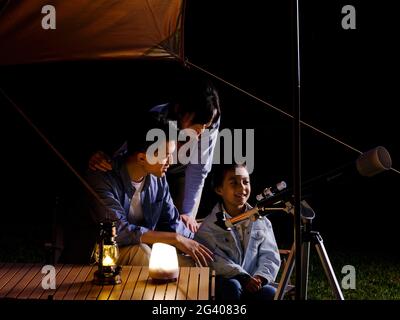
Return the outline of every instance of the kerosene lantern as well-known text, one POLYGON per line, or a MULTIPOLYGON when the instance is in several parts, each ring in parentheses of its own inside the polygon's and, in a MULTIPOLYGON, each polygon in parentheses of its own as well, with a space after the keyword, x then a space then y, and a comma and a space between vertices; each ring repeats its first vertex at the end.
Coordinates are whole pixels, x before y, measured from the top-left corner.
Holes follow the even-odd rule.
POLYGON ((116 225, 114 221, 108 221, 100 223, 100 232, 99 237, 94 250, 94 257, 96 262, 98 266, 98 270, 95 271, 94 276, 93 283, 99 285, 111 285, 118 284, 122 283, 120 274, 121 270, 121 267, 117 265, 117 263, 119 256, 119 252, 117 244, 115 240, 116 234, 116 225))

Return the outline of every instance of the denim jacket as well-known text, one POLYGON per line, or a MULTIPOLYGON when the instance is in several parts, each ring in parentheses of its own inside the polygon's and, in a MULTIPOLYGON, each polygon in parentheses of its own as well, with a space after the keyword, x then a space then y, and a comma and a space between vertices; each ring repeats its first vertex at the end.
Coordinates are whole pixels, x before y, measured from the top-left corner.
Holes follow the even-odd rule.
POLYGON ((97 193, 109 210, 103 207, 93 198, 92 205, 91 215, 94 221, 98 223, 106 218, 111 218, 117 221, 117 235, 116 240, 118 245, 122 246, 138 244, 142 235, 150 230, 176 232, 188 238, 193 238, 193 234, 184 225, 180 219, 178 211, 175 206, 170 195, 168 184, 165 177, 159 178, 150 174, 146 176, 144 184, 141 193, 141 201, 143 212, 144 220, 141 226, 130 223, 128 217, 131 200, 135 191, 133 187, 125 164, 124 157, 121 156, 114 159, 112 165, 113 169, 107 172, 95 171, 89 171, 87 175, 87 181, 97 193))
MULTIPOLYGON (((207 246, 214 254, 214 261, 211 266, 215 269, 217 275, 227 278, 231 278, 240 275, 248 275, 252 276, 259 275, 266 279, 269 282, 274 282, 280 267, 280 256, 270 221, 266 218, 262 217, 254 221, 250 221, 246 234, 244 236, 244 249, 243 249, 237 232, 233 227, 232 231, 226 231, 214 223, 217 221, 216 214, 222 211, 221 205, 217 204, 212 211, 201 224, 201 226, 195 236, 195 240, 207 246)), ((248 210, 252 207, 247 204, 248 210)))

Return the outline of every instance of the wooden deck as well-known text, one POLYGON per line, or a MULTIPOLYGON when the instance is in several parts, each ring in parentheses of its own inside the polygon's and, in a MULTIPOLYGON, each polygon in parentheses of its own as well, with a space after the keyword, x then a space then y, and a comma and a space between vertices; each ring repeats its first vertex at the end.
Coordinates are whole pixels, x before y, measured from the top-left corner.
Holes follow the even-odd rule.
POLYGON ((34 264, 8 263, 0 263, 0 299, 42 299, 65 300, 208 300, 214 298, 214 276, 210 276, 210 268, 188 267, 181 267, 178 281, 161 284, 155 284, 148 276, 148 267, 122 266, 122 283, 118 285, 112 285, 100 286, 92 284, 93 275, 98 266, 78 265, 56 265, 56 289, 42 289, 42 280, 45 275, 41 272, 43 265, 34 264))

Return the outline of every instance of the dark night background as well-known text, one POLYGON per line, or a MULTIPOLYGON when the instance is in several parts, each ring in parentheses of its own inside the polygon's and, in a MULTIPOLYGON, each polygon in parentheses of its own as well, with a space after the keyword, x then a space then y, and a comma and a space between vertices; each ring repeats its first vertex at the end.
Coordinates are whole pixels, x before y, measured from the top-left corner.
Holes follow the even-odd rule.
MULTIPOLYGON (((388 1, 353 1, 308 1, 302 1, 302 120, 311 124, 361 150, 366 151, 378 145, 385 146, 391 154, 394 168, 399 169, 398 119, 394 114, 398 105, 399 48, 396 44, 399 28, 392 2, 388 1), (355 6, 357 14, 357 30, 341 29, 342 7, 348 4, 355 6)), ((165 101, 176 93, 178 65, 171 62, 126 61, 100 62, 73 62, 0 68, 0 85, 31 118, 73 165, 84 172, 89 154, 100 148, 107 150, 117 148, 124 138, 124 129, 136 124, 135 111, 165 101)), ((287 0, 234 2, 236 1, 188 1, 185 28, 185 46, 188 59, 287 112, 292 112, 292 66, 291 9, 287 0)), ((2 171, 1 260, 6 261, 9 255, 31 248, 42 248, 45 241, 50 239, 55 198, 82 187, 76 179, 5 100, 1 97, 1 167, 2 171)), ((328 251, 359 252, 372 255, 376 252, 392 254, 398 250, 398 186, 400 176, 390 171, 369 179, 337 182, 315 191, 309 202, 316 212, 315 226, 323 235, 328 251)), ((292 143, 291 120, 218 81, 214 81, 220 93, 222 109, 222 128, 255 128, 255 170, 252 176, 253 196, 264 188, 282 180, 292 184, 292 143)), ((304 127, 302 131, 302 172, 304 180, 356 160, 356 153, 304 127)), ((292 233, 291 218, 279 216, 271 218, 276 228, 276 235, 282 247, 290 245, 292 233)), ((210 207, 207 181, 200 216, 210 207)))

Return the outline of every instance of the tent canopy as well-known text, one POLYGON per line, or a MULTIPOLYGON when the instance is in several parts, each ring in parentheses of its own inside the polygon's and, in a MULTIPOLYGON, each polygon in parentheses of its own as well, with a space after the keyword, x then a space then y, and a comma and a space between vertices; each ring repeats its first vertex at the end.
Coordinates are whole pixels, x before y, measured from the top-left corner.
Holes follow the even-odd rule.
POLYGON ((145 58, 168 59, 172 58, 176 55, 183 57, 183 0, 78 0, 31 0, 27 1, 0 1, 0 65, 20 64, 55 61, 113 59, 126 59, 145 58), (42 8, 51 4, 55 9, 56 29, 44 29, 41 24, 49 11, 42 12, 42 8))

